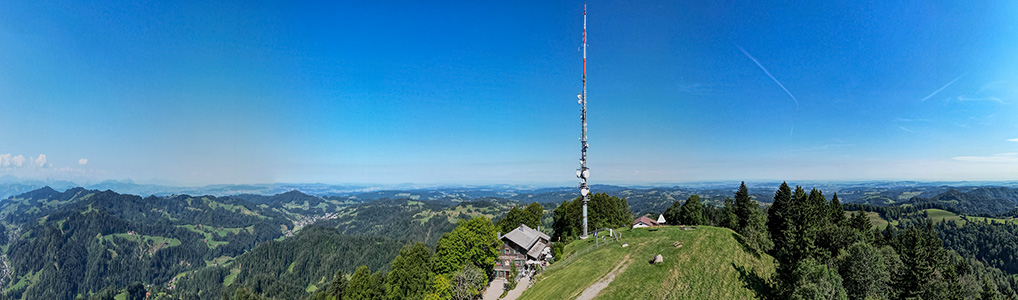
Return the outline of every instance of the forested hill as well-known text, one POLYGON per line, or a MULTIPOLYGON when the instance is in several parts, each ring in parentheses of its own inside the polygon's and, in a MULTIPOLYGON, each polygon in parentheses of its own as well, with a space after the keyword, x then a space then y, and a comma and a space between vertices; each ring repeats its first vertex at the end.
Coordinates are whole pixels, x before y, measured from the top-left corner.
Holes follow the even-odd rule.
POLYGON ((996 214, 1003 213, 1014 210, 1018 205, 1018 188, 998 187, 979 187, 963 192, 953 188, 944 192, 928 198, 920 197, 914 197, 908 202, 913 203, 925 203, 929 202, 936 203, 956 208, 962 212, 971 213, 987 213, 996 214))
POLYGON ((367 265, 373 270, 384 269, 404 244, 419 242, 434 245, 443 234, 452 230, 457 220, 477 216, 492 218, 504 214, 514 202, 504 199, 459 202, 386 199, 364 202, 346 197, 319 197, 293 191, 272 196, 242 195, 224 197, 180 195, 143 197, 107 191, 72 188, 62 192, 46 187, 0 200, 0 273, 0 299, 105 299, 124 292, 129 287, 141 287, 155 295, 177 299, 220 299, 219 291, 235 282, 240 286, 271 283, 287 291, 313 290, 314 286, 337 270, 353 273, 356 266, 367 265))
MULTIPOLYGON (((147 290, 157 299, 221 299, 224 294, 234 298, 248 291, 283 299, 306 299, 315 291, 326 287, 336 270, 351 274, 363 265, 370 274, 383 274, 401 247, 418 242, 433 249, 443 236, 454 229, 459 220, 482 216, 497 223, 511 208, 535 202, 545 213, 532 222, 551 236, 553 227, 569 236, 571 227, 555 226, 558 221, 579 226, 577 201, 545 201, 575 192, 552 189, 495 197, 467 198, 448 189, 429 196, 421 192, 381 192, 376 195, 392 195, 369 201, 353 196, 313 196, 294 190, 271 196, 245 194, 224 197, 179 195, 145 197, 77 187, 61 191, 46 187, 0 200, 0 287, 0 299, 109 299, 128 290, 147 290)), ((894 198, 895 206, 852 205, 881 213, 887 222, 903 222, 897 218, 911 210, 938 208, 967 213, 994 212, 1000 215, 1017 214, 1018 189, 1001 187, 926 187, 919 190, 903 187, 845 190, 851 199, 866 203, 894 198)), ((705 224, 721 225, 732 218, 727 208, 731 192, 711 187, 689 190, 676 187, 643 189, 604 187, 627 203, 625 211, 641 215, 695 210, 678 206, 684 194, 703 193, 705 224)), ((1014 272, 1014 260, 995 254, 1000 249, 1015 249, 993 244, 985 250, 966 252, 970 233, 954 230, 965 234, 944 236, 947 245, 990 265, 1014 272)), ((753 212, 763 204, 767 212, 774 212, 775 192, 742 187, 736 195, 753 212)), ((596 195, 590 210, 595 219, 599 212, 596 195)), ((626 219, 611 227, 623 226, 632 219, 626 219)), ((488 191, 477 190, 474 195, 487 195, 488 191)))
POLYGON ((154 283, 167 283, 179 273, 213 264, 218 259, 238 256, 262 242, 274 239, 293 229, 293 222, 287 218, 286 211, 254 204, 238 198, 180 195, 169 197, 143 197, 79 188, 73 188, 61 193, 47 187, 0 201, 0 218, 9 239, 3 244, 5 264, 10 267, 0 277, 5 297, 35 299, 72 299, 80 295, 88 295, 109 286, 124 287, 133 282, 154 283))

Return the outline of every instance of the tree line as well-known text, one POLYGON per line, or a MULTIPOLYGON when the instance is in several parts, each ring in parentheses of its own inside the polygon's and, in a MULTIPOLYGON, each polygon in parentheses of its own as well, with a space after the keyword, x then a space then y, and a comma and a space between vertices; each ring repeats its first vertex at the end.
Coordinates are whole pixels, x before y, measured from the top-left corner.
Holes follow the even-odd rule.
POLYGON ((1016 280, 995 267, 1012 268, 1018 240, 1012 233, 1018 225, 976 223, 970 222, 963 226, 950 222, 935 225, 928 221, 902 222, 906 227, 889 226, 883 231, 874 228, 863 211, 875 211, 891 219, 913 215, 928 207, 957 211, 941 203, 925 202, 903 207, 882 207, 867 205, 848 205, 855 213, 847 214, 836 193, 829 200, 822 191, 815 189, 808 191, 798 185, 794 190, 784 182, 775 192, 772 204, 764 208, 751 198, 744 182, 735 194, 735 200, 726 200, 724 207, 703 206, 698 196, 691 196, 682 203, 676 201, 663 214, 671 224, 710 225, 730 228, 739 233, 747 251, 767 253, 776 259, 777 269, 766 288, 758 291, 763 297, 773 299, 1014 299, 1016 280), (985 242, 1003 240, 1008 241, 1003 243, 985 242))
MULTIPOLYGON (((588 205, 588 231, 604 228, 618 228, 627 226, 634 220, 627 199, 601 193, 591 195, 588 205)), ((582 233, 582 197, 578 197, 571 201, 563 201, 553 212, 553 226, 554 232, 552 236, 553 241, 568 242, 582 233)))
MULTIPOLYGON (((374 273, 367 265, 359 265, 348 280, 340 268, 312 294, 304 292, 305 281, 287 284, 282 273, 287 272, 286 267, 279 265, 274 272, 264 273, 248 278, 238 278, 236 283, 223 290, 222 294, 224 299, 330 299, 427 299, 431 300, 458 299, 472 299, 479 295, 488 281, 488 274, 492 273, 501 245, 495 224, 485 217, 481 216, 465 220, 461 220, 452 231, 442 235, 433 249, 422 242, 408 243, 402 247, 388 265, 388 269, 379 267, 374 273)), ((249 261, 238 261, 238 263, 262 263, 266 258, 252 256, 249 261)), ((313 247, 323 255, 331 250, 327 247, 313 247)), ((324 270, 319 270, 310 280, 314 282, 324 270)), ((350 251, 337 251, 348 255, 350 251)), ((265 269, 257 265, 256 269, 265 269)))

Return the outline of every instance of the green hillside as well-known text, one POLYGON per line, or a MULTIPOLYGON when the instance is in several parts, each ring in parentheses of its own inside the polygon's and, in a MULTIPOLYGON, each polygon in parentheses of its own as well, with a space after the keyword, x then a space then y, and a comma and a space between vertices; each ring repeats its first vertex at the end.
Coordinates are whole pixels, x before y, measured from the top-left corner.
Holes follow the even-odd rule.
MULTIPOLYGON (((940 209, 924 209, 914 213, 905 214, 902 219, 907 220, 921 218, 925 218, 935 223, 946 221, 952 221, 962 225, 970 221, 982 222, 984 223, 989 222, 1002 224, 1007 223, 1017 223, 1016 218, 995 218, 961 215, 948 211, 940 209)), ((887 221, 876 212, 865 212, 872 225, 882 230, 889 224, 897 226, 902 222, 898 220, 887 221)), ((845 211, 846 217, 850 217, 855 211, 845 211)))
POLYGON ((549 267, 521 297, 521 299, 575 299, 593 284, 617 269, 615 278, 594 298, 599 299, 751 299, 760 298, 755 289, 763 289, 764 282, 775 270, 774 260, 767 254, 757 256, 747 251, 741 243, 741 237, 729 229, 703 226, 695 230, 683 230, 678 227, 667 226, 653 229, 643 228, 623 230, 621 241, 597 247, 592 239, 574 242, 566 246, 564 260, 549 267), (654 265, 648 263, 658 253, 664 257, 664 263, 654 265), (681 242, 682 248, 673 247, 674 242, 681 242), (627 243, 630 247, 621 247, 621 243, 627 243))

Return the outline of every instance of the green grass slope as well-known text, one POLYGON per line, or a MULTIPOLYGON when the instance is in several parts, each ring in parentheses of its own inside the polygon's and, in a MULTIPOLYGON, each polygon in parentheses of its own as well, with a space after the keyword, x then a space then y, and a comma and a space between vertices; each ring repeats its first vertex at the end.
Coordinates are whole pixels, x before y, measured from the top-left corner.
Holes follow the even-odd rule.
POLYGON ((622 241, 596 247, 593 240, 576 241, 566 247, 564 260, 549 267, 521 297, 521 299, 575 299, 587 288, 620 266, 619 271, 612 282, 594 298, 597 299, 756 299, 775 269, 775 261, 767 254, 758 256, 746 250, 741 242, 741 237, 729 229, 704 226, 687 231, 677 227, 667 226, 653 229, 643 228, 622 230, 622 241), (664 263, 653 265, 648 263, 658 253, 664 257, 664 263), (683 245, 680 249, 673 246, 674 241, 683 245), (629 243, 629 247, 621 247, 621 243, 629 243))

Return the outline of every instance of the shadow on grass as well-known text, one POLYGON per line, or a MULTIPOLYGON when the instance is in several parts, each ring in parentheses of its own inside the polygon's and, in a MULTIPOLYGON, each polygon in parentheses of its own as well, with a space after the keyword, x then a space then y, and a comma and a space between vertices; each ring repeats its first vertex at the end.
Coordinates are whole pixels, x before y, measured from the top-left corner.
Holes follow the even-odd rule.
POLYGON ((739 272, 739 277, 743 282, 745 287, 755 292, 760 299, 773 299, 771 286, 766 279, 761 277, 751 270, 741 266, 736 265, 732 262, 732 266, 739 272))
POLYGON ((759 259, 761 258, 759 251, 749 246, 745 239, 740 235, 736 233, 731 233, 732 237, 740 244, 744 252, 751 254, 756 258, 759 259))

